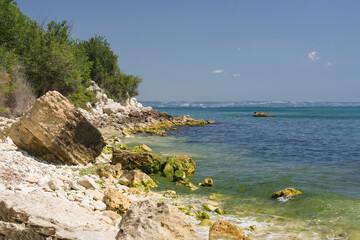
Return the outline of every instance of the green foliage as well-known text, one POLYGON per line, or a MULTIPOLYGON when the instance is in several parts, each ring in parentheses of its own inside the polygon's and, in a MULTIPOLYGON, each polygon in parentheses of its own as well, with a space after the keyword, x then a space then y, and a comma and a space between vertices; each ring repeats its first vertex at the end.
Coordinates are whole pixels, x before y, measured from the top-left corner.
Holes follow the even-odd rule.
POLYGON ((0 92, 13 92, 15 87, 13 84, 4 84, 4 80, 8 73, 13 80, 14 74, 18 64, 23 66, 23 74, 25 78, 31 85, 38 97, 51 90, 57 90, 72 101, 76 105, 86 109, 86 102, 95 102, 95 94, 87 90, 91 79, 95 81, 101 87, 105 88, 105 92, 111 97, 118 101, 138 94, 137 89, 142 78, 121 73, 117 63, 118 56, 113 52, 104 37, 95 36, 87 41, 75 41, 70 36, 71 25, 66 21, 57 22, 53 21, 39 25, 36 21, 32 20, 21 12, 15 1, 11 0, 0 0, 0 75, 2 81, 0 87, 0 92))
POLYGON ((142 80, 140 77, 126 74, 121 72, 117 64, 118 56, 110 49, 110 45, 103 36, 96 36, 91 38, 87 41, 81 41, 80 43, 84 48, 89 58, 89 60, 93 62, 93 67, 92 65, 90 76, 100 87, 104 88, 106 93, 112 98, 117 101, 120 101, 124 99, 138 95, 137 89, 139 84, 142 80))

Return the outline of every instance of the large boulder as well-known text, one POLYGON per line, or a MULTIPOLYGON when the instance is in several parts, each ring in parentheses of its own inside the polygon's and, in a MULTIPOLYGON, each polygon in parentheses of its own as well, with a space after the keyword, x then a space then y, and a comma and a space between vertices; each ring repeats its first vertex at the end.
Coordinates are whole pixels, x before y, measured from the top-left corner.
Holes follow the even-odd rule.
POLYGON ((35 105, 17 122, 13 123, 10 129, 10 136, 13 141, 20 149, 24 150, 49 162, 72 165, 82 164, 85 165, 90 162, 93 162, 97 156, 99 156, 105 144, 104 140, 99 130, 95 127, 79 112, 75 108, 66 98, 56 91, 50 91, 36 101, 35 105))
POLYGON ((117 236, 117 240, 132 240, 145 239, 149 240, 188 239, 193 239, 196 237, 191 234, 191 225, 186 222, 183 215, 175 208, 171 208, 164 203, 154 203, 148 200, 134 202, 124 215, 119 225, 120 229, 117 236))
POLYGON ((246 236, 244 232, 239 227, 232 223, 226 220, 217 220, 211 227, 209 233, 209 240, 227 239, 230 240, 241 240, 246 239, 246 236))
POLYGON ((144 172, 149 174, 154 173, 160 171, 161 165, 161 159, 159 156, 145 152, 131 152, 119 150, 114 150, 113 153, 112 164, 116 164, 119 163, 121 164, 123 169, 128 170, 133 170, 138 169, 144 172))
POLYGON ((140 171, 136 170, 126 170, 120 178, 119 181, 120 184, 130 187, 137 188, 144 191, 148 191, 150 188, 155 187, 157 186, 155 182, 146 174, 140 171))
POLYGON ((0 239, 25 239, 29 240, 62 239, 67 239, 71 240, 80 239, 94 240, 99 239, 115 239, 116 233, 115 229, 109 231, 109 226, 106 225, 85 209, 72 202, 67 201, 47 195, 43 193, 30 193, 26 194, 3 191, 0 195, 0 239))

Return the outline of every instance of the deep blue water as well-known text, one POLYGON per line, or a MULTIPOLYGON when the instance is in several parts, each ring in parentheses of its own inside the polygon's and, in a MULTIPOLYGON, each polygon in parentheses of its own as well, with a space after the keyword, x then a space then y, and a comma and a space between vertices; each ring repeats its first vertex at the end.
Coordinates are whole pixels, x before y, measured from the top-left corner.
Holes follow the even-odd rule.
MULTIPOLYGON (((169 137, 153 137, 140 139, 162 154, 188 154, 197 162, 196 174, 190 180, 196 183, 207 177, 213 178, 216 186, 210 190, 199 189, 196 194, 209 195, 214 193, 223 195, 222 201, 228 213, 238 217, 253 217, 259 222, 282 221, 278 219, 286 218, 288 224, 292 223, 297 234, 307 231, 312 237, 308 237, 305 233, 304 238, 317 238, 312 233, 320 234, 326 239, 352 239, 360 233, 360 107, 287 108, 258 108, 240 107, 234 108, 158 108, 158 110, 167 112, 172 115, 189 115, 197 119, 212 119, 218 123, 199 127, 180 127, 178 131, 167 132, 169 137), (285 202, 281 202, 271 199, 271 193, 287 187, 293 187, 305 192, 301 197, 285 202), (277 115, 272 118, 253 118, 252 114, 254 110, 277 115)), ((267 232, 271 228, 264 226, 267 232)))

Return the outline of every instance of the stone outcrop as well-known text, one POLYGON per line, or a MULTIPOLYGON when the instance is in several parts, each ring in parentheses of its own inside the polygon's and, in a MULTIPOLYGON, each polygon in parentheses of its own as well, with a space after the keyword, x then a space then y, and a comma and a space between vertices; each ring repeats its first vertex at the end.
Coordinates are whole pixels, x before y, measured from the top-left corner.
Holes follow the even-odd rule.
POLYGON ((126 170, 120 178, 119 183, 129 187, 132 187, 137 188, 144 191, 148 191, 150 188, 155 187, 157 186, 155 182, 146 174, 140 171, 136 170, 126 170))
POLYGON ((149 174, 159 172, 161 167, 161 159, 159 156, 145 152, 131 152, 119 150, 114 150, 113 153, 112 164, 115 164, 119 163, 121 164, 123 169, 128 170, 133 170, 138 169, 144 172, 149 174))
POLYGON ((275 115, 270 115, 266 114, 263 112, 254 112, 253 117, 275 117, 275 115))
POLYGON ((211 227, 209 233, 209 240, 227 239, 230 240, 242 240, 246 239, 245 233, 239 227, 232 223, 228 221, 224 220, 217 220, 211 227))
POLYGON ((174 126, 199 126, 216 122, 212 121, 196 120, 187 115, 182 117, 172 116, 166 113, 161 113, 157 110, 154 110, 150 107, 145 107, 134 98, 130 98, 120 103, 116 102, 108 97, 101 88, 99 88, 93 81, 93 85, 87 89, 95 92, 97 101, 92 104, 88 103, 90 110, 89 112, 83 109, 78 109, 86 118, 103 132, 105 136, 117 135, 121 133, 125 135, 136 133, 144 133, 160 135, 164 136, 166 131, 173 129, 174 126))
POLYGON ((287 197, 292 197, 302 194, 302 192, 293 188, 287 188, 276 192, 272 194, 272 198, 287 197))
POLYGON ((111 210, 119 213, 123 213, 127 211, 130 206, 132 202, 130 199, 123 194, 121 193, 117 190, 113 188, 110 188, 106 193, 104 199, 104 201, 106 205, 108 210, 111 210))
POLYGON ((91 124, 81 113, 77 111, 69 101, 59 93, 55 91, 51 91, 46 94, 37 100, 34 106, 17 122, 13 123, 10 129, 10 136, 14 143, 21 149, 26 151, 32 155, 37 156, 49 162, 72 165, 80 164, 84 165, 95 160, 95 159, 101 152, 105 144, 104 140, 101 135, 98 129, 91 124))
POLYGON ((136 240, 140 239, 155 240, 159 240, 172 239, 177 240, 194 239, 195 237, 190 233, 191 228, 190 224, 186 223, 183 215, 180 215, 177 209, 171 208, 164 203, 154 203, 147 200, 134 202, 129 209, 123 216, 119 226, 120 230, 117 236, 117 240, 136 240))
POLYGON ((27 194, 15 193, 7 191, 2 191, 0 195, 0 239, 27 239, 31 240, 60 239, 67 239, 71 240, 80 239, 94 240, 99 239, 115 239, 116 231, 113 229, 109 231, 103 231, 107 228, 105 224, 92 215, 85 209, 78 206, 77 204, 53 197, 47 195, 43 193, 33 193, 27 194))

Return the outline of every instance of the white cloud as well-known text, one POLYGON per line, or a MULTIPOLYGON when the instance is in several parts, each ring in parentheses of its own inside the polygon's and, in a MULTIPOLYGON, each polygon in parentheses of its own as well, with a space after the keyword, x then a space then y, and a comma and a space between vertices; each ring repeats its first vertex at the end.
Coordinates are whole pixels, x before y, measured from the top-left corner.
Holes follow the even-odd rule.
POLYGON ((241 50, 240 46, 239 48, 238 46, 237 50, 241 50))
POLYGON ((217 74, 219 74, 223 72, 223 70, 221 69, 215 69, 217 70, 213 70, 212 73, 217 74))
POLYGON ((313 61, 319 61, 319 56, 318 58, 317 53, 318 52, 314 51, 308 54, 308 58, 312 60, 313 61))
POLYGON ((333 64, 331 62, 327 62, 326 64, 327 66, 331 66, 333 64))
POLYGON ((240 74, 238 73, 234 73, 236 74, 232 74, 232 76, 236 77, 240 77, 240 74))

